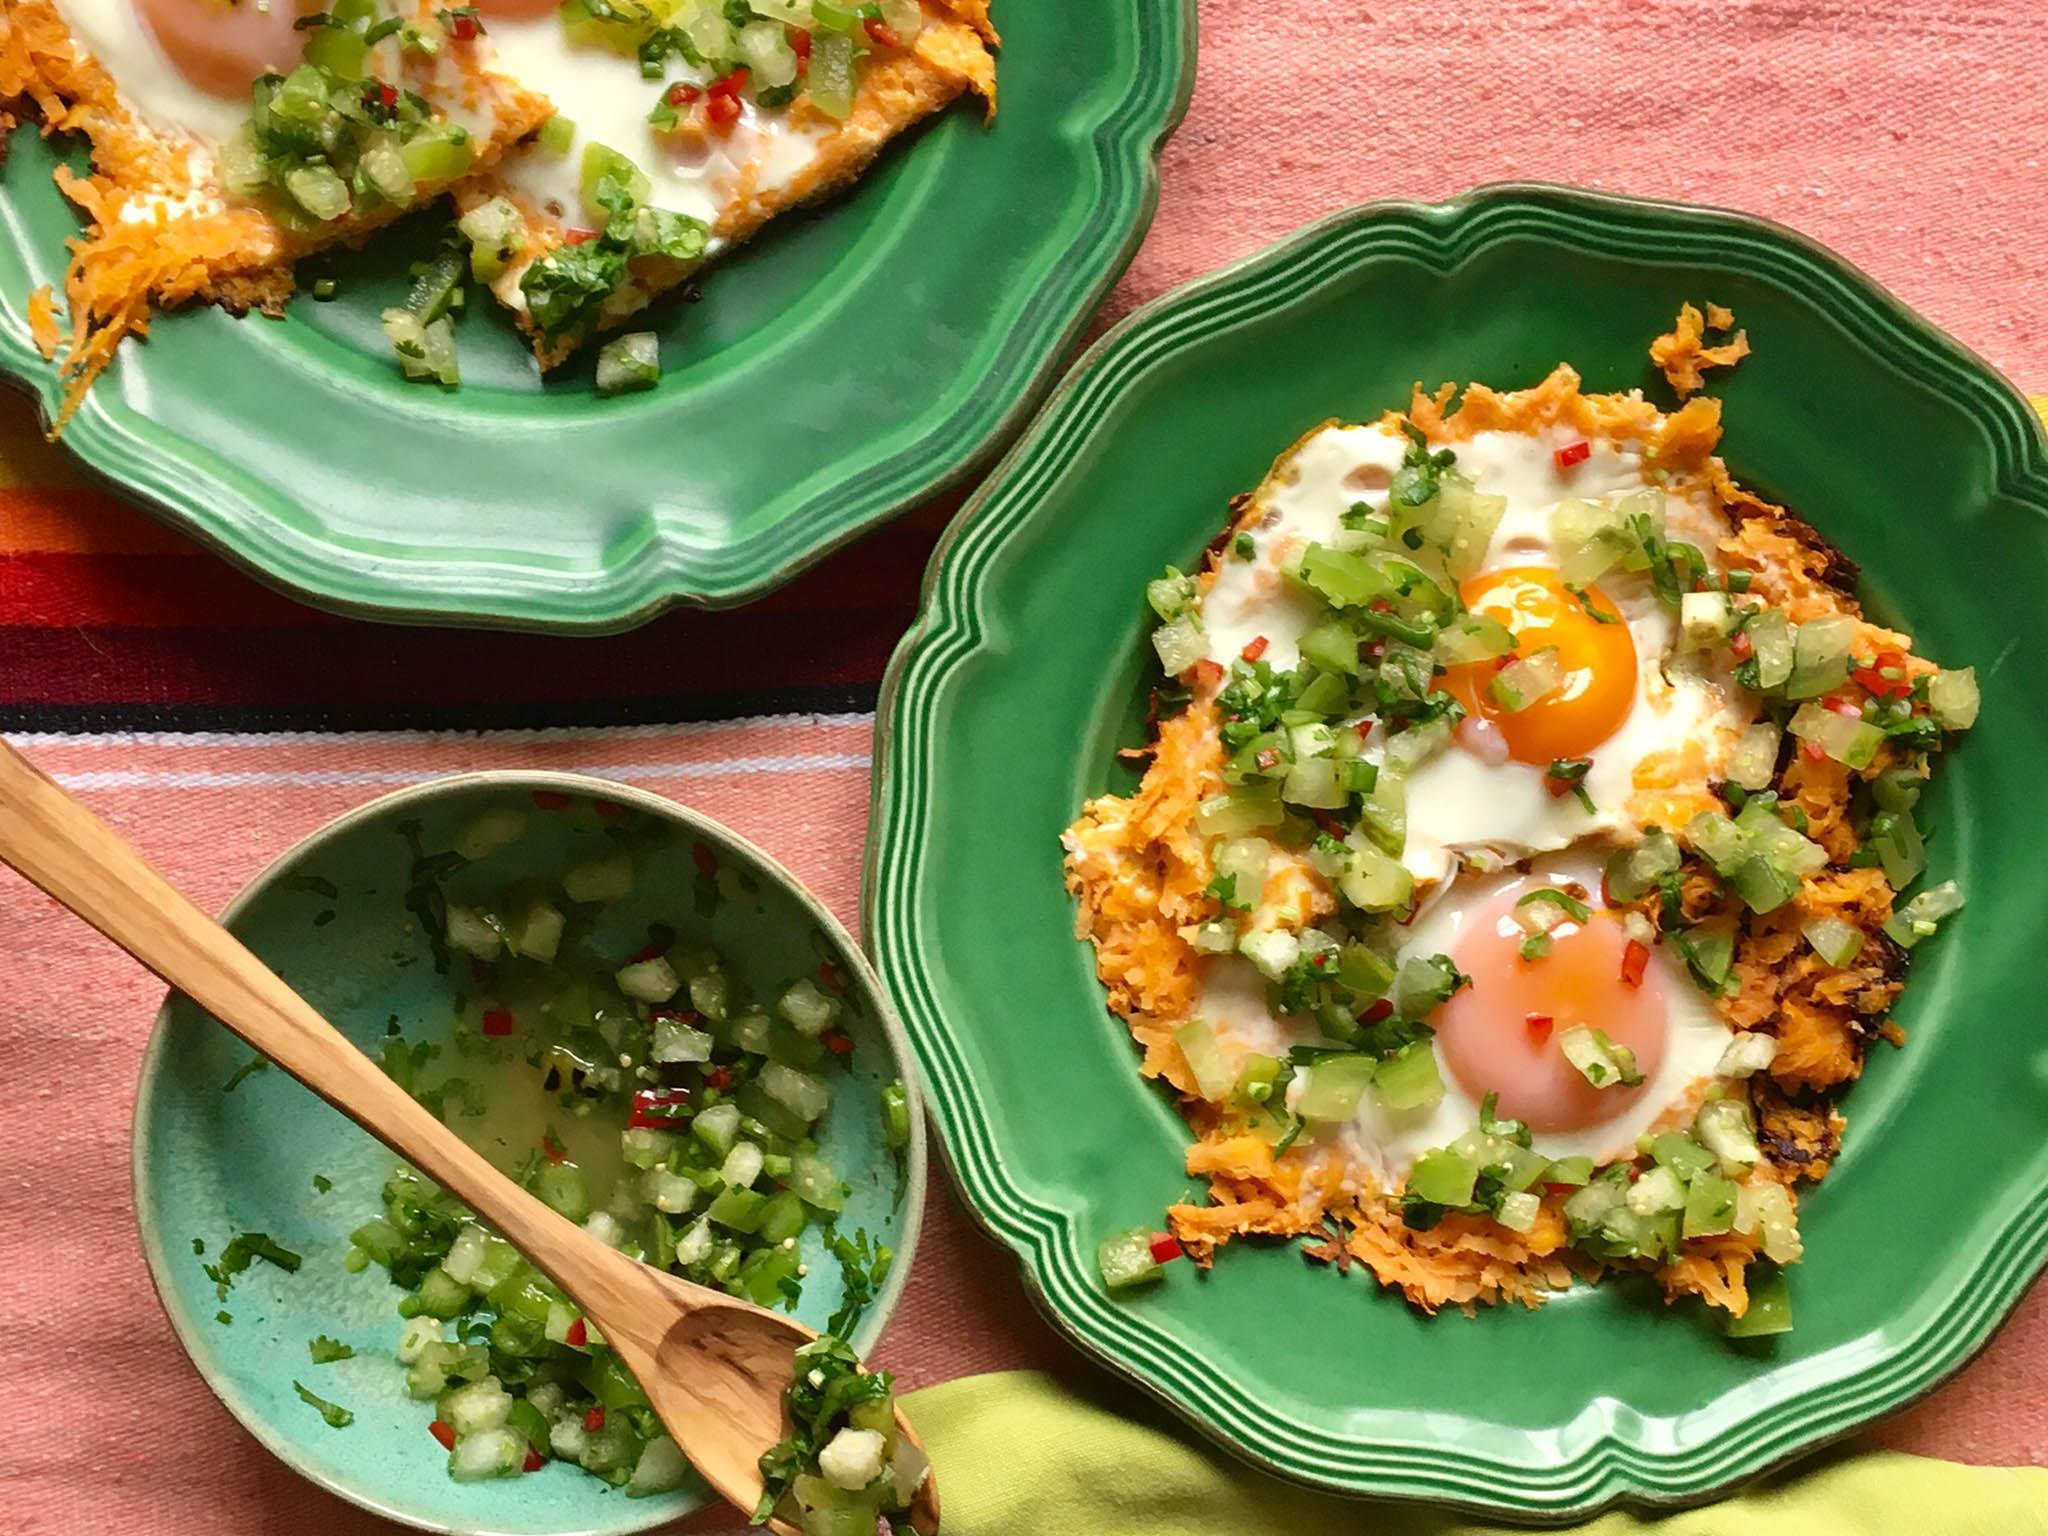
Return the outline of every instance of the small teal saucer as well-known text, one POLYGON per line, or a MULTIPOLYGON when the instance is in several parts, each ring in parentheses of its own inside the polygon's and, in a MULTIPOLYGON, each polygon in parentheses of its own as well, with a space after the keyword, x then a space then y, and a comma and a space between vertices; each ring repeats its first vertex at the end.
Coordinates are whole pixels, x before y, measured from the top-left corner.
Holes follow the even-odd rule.
MULTIPOLYGON (((246 1046, 188 1001, 173 997, 158 1018, 145 1056, 135 1113, 133 1155, 136 1204, 145 1258, 173 1329, 211 1390, 261 1443, 308 1479, 373 1512, 430 1531, 479 1536, 611 1536, 664 1524, 707 1502, 701 1490, 635 1500, 562 1462, 511 1480, 456 1484, 428 1427, 432 1405, 409 1400, 395 1356, 400 1292, 378 1267, 347 1273, 348 1232, 381 1211, 379 1191, 397 1161, 389 1150, 277 1069, 241 1072, 254 1059, 246 1046), (222 1294, 206 1271, 235 1233, 260 1231, 303 1258, 295 1273, 256 1261, 222 1294), (353 1358, 313 1365, 307 1344, 321 1333, 354 1347, 353 1358), (332 1428, 294 1383, 354 1413, 346 1428, 332 1428)), ((922 1112, 903 1034, 865 959, 846 931, 778 862, 720 825, 654 794, 559 772, 498 772, 451 777, 380 798, 326 826, 272 863, 227 908, 225 924, 360 1047, 375 1055, 395 1018, 409 1040, 445 1036, 456 982, 436 971, 421 927, 403 903, 415 846, 441 850, 485 807, 532 804, 534 792, 609 801, 676 824, 674 854, 644 860, 630 909, 704 936, 758 995, 829 960, 847 982, 850 1085, 835 1096, 824 1145, 853 1188, 839 1230, 864 1229, 898 1255, 885 1285, 852 1333, 857 1349, 871 1348, 899 1298, 917 1240, 927 1163, 922 1112), (742 890, 707 919, 694 916, 692 840, 710 844, 742 890), (899 1076, 912 1092, 912 1140, 900 1167, 885 1145, 879 1092, 899 1076)), ((475 873, 494 882, 549 875, 611 846, 597 816, 535 814, 519 842, 484 856, 475 873)), ((839 1268, 814 1229, 803 1237, 809 1272, 797 1316, 820 1328, 842 1300, 839 1268)))

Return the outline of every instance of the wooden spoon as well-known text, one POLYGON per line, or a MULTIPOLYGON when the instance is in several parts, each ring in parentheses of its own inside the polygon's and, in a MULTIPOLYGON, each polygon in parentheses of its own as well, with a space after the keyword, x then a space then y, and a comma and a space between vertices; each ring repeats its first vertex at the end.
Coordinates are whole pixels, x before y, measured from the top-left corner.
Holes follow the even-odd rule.
MULTIPOLYGON (((793 1376, 793 1351, 816 1334, 792 1319, 637 1262, 597 1240, 510 1180, 410 1097, 220 925, 185 899, 114 830, 0 740, 0 859, 96 928, 262 1053, 467 1204, 564 1288, 637 1378, 659 1417, 693 1466, 731 1504, 750 1514, 764 1489, 757 1458, 786 1434, 782 1395, 793 1376)), ((938 1531, 939 1503, 934 1479, 926 1477, 914 1501, 909 1523, 922 1536, 938 1531)), ((922 1445, 899 1412, 898 1429, 922 1453, 922 1445)), ((798 1536, 778 1518, 769 1528, 798 1536)))

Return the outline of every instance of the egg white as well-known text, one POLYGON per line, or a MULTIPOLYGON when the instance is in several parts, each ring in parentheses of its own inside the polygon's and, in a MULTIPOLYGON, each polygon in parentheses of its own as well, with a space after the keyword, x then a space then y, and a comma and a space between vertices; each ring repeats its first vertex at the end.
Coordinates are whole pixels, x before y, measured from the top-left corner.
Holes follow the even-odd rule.
POLYGON ((487 178, 492 190, 509 193, 529 208, 572 226, 592 223, 581 202, 580 173, 585 147, 598 143, 627 156, 649 177, 649 204, 714 225, 733 198, 742 172, 752 168, 754 189, 764 193, 782 190, 815 159, 821 142, 837 124, 792 125, 783 111, 763 111, 744 97, 742 116, 727 135, 711 135, 694 151, 674 137, 658 133, 646 119, 666 89, 675 83, 707 84, 706 71, 674 58, 660 81, 643 78, 638 61, 598 44, 573 42, 553 13, 524 21, 492 20, 487 34, 495 68, 549 99, 558 114, 575 125, 573 140, 565 153, 554 153, 533 142, 514 147, 487 178))

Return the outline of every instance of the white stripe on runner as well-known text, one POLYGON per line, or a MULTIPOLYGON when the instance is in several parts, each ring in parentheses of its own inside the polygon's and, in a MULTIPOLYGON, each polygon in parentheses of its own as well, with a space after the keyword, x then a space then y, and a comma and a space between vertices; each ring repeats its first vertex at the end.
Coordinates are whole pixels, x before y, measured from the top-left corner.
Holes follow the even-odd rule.
POLYGON ((743 716, 724 719, 651 725, 377 731, 163 732, 146 731, 95 733, 42 732, 14 734, 9 739, 22 746, 79 746, 91 748, 142 746, 185 747, 252 747, 326 745, 431 745, 458 742, 575 742, 599 739, 643 740, 676 735, 690 736, 735 729, 825 727, 872 727, 875 717, 872 711, 851 713, 793 713, 743 716))
MULTIPOLYGON (((414 770, 181 771, 113 770, 59 773, 52 776, 67 789, 165 788, 170 789, 292 787, 399 786, 425 782, 466 770, 425 768, 414 770)), ((730 775, 869 769, 872 760, 867 753, 735 757, 700 762, 587 766, 570 770, 590 777, 625 782, 672 779, 692 780, 730 775)))

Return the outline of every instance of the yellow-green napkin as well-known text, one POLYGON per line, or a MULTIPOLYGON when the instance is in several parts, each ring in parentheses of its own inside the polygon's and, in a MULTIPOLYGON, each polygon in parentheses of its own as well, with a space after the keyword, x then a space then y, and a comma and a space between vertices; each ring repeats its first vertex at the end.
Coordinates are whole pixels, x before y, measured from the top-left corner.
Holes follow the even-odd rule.
MULTIPOLYGON (((1089 1396, 1038 1373, 1006 1372, 968 1378, 909 1394, 904 1403, 931 1451, 943 1498, 943 1527, 948 1536, 1368 1536, 1511 1536, 1512 1529, 1417 1506, 1361 1502, 1320 1495, 1274 1480, 1180 1428, 1132 1394, 1089 1396)), ((1974 1468, 1893 1452, 1828 1455, 1713 1506, 1663 1515, 1608 1514, 1577 1528, 1578 1536, 2048 1536, 2048 1468, 1974 1468)))

